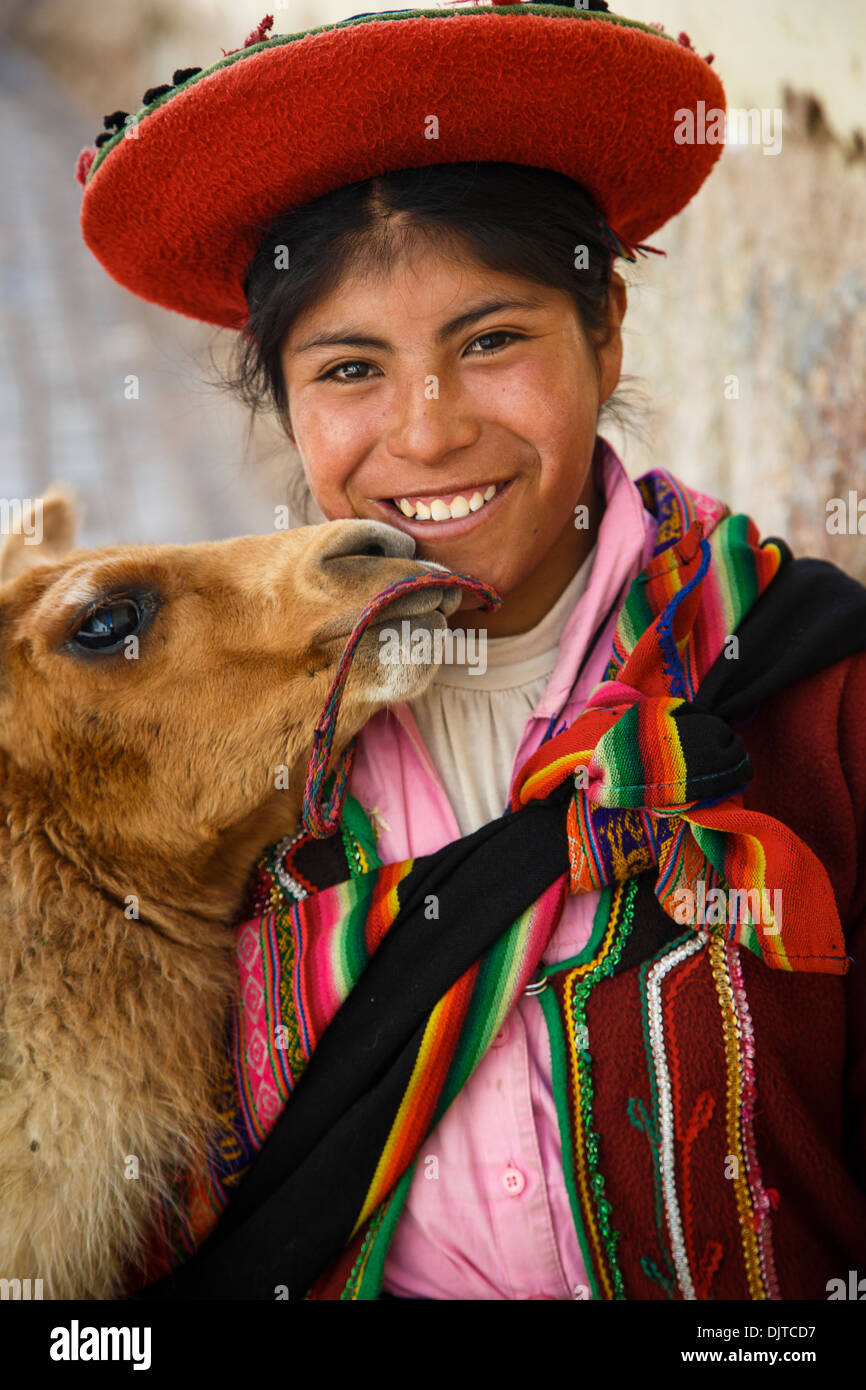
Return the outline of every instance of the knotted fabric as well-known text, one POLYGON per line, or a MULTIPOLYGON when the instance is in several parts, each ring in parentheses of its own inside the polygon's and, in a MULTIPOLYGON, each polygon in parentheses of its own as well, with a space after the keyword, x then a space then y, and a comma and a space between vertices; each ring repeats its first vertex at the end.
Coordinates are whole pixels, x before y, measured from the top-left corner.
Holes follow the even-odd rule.
MULTIPOLYGON (((237 999, 227 1040, 223 1130, 201 1172, 183 1174, 165 1219, 151 1275, 176 1267, 143 1297, 273 1298, 275 1286, 302 1297, 367 1220, 381 1216, 397 1185, 408 1183, 419 1148, 470 1076, 539 965, 569 892, 585 892, 654 871, 657 901, 686 931, 718 933, 752 951, 771 968, 844 973, 849 965, 828 873, 811 851, 785 825, 742 804, 752 770, 740 736, 700 698, 705 674, 719 708, 736 706, 739 627, 772 609, 770 631, 790 625, 810 601, 785 572, 821 562, 794 561, 784 541, 760 542, 752 520, 683 485, 665 471, 653 471, 638 481, 645 505, 659 520, 655 555, 633 584, 618 619, 608 671, 575 724, 545 743, 515 778, 512 807, 502 818, 424 858, 381 866, 370 853, 350 880, 246 922, 236 941, 237 999), (687 898, 731 889, 733 911, 717 923, 696 921, 687 898), (769 918, 757 909, 774 893, 769 918)), ((863 592, 835 571, 842 626, 835 633, 825 597, 811 620, 802 662, 784 648, 782 684, 858 648, 863 592)), ((312 827, 331 824, 343 796, 331 787, 327 807, 306 806, 312 827)), ((763 694, 771 685, 750 642, 747 666, 763 694)), ((321 746, 307 791, 324 798, 321 746)), ((810 570, 804 592, 817 587, 810 570)))
POLYGON ((690 922, 689 905, 725 893, 724 936, 754 951, 771 967, 845 973, 847 963, 826 872, 814 853, 779 820, 744 808, 741 793, 753 774, 743 741, 721 718, 693 703, 703 677, 720 657, 738 660, 737 628, 791 554, 782 541, 760 543, 752 520, 680 485, 665 473, 651 473, 639 481, 646 502, 663 520, 655 556, 634 583, 619 618, 608 672, 574 725, 541 748, 521 769, 513 791, 513 808, 545 796, 570 775, 576 788, 567 815, 571 891, 582 892, 629 879, 657 864, 656 894, 664 910, 679 923, 690 922), (821 940, 815 938, 815 902, 825 902, 830 914, 821 940))

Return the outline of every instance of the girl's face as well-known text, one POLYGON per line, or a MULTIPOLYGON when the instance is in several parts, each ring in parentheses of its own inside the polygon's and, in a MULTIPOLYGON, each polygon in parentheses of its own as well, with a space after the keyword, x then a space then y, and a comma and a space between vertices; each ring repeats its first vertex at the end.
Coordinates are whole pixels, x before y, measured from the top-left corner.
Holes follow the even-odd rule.
MULTIPOLYGON (((475 615, 492 636, 527 630, 543 617, 593 546, 601 510, 591 471, 598 409, 618 383, 622 352, 620 325, 625 309, 625 286, 617 276, 612 283, 609 337, 599 351, 599 372, 570 297, 564 293, 427 247, 399 260, 387 274, 347 280, 295 321, 281 351, 289 411, 288 435, 299 451, 313 496, 327 519, 361 518, 387 521, 415 538, 418 556, 477 576, 498 588, 506 600, 497 615, 475 615), (579 503, 589 507, 589 526, 580 526, 579 503)), ((451 624, 468 620, 465 610, 451 624)))

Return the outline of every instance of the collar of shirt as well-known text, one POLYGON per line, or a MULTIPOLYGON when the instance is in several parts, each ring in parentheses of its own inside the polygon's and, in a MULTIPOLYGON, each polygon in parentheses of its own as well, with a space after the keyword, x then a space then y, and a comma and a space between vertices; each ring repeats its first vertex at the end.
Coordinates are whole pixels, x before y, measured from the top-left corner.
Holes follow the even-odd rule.
POLYGON ((535 718, 547 720, 573 703, 580 687, 575 688, 575 680, 582 661, 588 658, 580 684, 588 693, 603 676, 618 615, 632 582, 651 558, 656 538, 656 520, 644 507, 640 491, 628 475, 623 464, 608 442, 599 435, 596 455, 597 477, 605 498, 605 508, 599 528, 594 561, 586 589, 575 605, 562 631, 558 657, 544 694, 535 712, 535 718), (593 652, 587 651, 595 635, 593 652))
MULTIPOLYGON (((480 690, 509 689, 550 672, 549 680, 531 719, 547 723, 558 713, 569 719, 577 700, 582 706, 589 692, 603 676, 619 611, 633 580, 650 560, 656 539, 656 519, 643 507, 642 495, 608 441, 598 435, 593 463, 605 504, 596 542, 573 579, 541 621, 531 631, 506 638, 486 640, 487 670, 482 674, 472 663, 443 665, 437 674, 436 684, 480 690), (585 662, 578 685, 576 681, 581 662, 585 662)), ((418 738, 417 724, 408 704, 393 705, 393 712, 409 733, 418 738)), ((517 758, 527 757, 528 729, 517 758)))
MULTIPOLYGON (((588 584, 596 551, 595 544, 567 587, 536 626, 526 632, 502 638, 487 638, 483 632, 476 634, 471 645, 474 661, 458 662, 451 661, 439 667, 433 685, 425 696, 412 703, 414 709, 427 698, 435 698, 435 687, 475 690, 506 690, 524 686, 544 676, 550 676, 555 666, 560 639, 575 606, 588 584)), ((471 644, 467 641, 467 656, 471 644)))

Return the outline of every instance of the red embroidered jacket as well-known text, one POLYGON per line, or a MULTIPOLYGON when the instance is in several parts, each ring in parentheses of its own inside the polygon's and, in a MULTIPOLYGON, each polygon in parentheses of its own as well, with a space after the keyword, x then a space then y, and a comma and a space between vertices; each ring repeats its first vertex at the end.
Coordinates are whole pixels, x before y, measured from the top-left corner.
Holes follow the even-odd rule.
MULTIPOLYGON (((851 962, 847 976, 771 970, 749 951, 720 945, 675 949, 684 933, 663 913, 652 891, 653 873, 602 896, 592 940, 576 963, 551 976, 544 995, 566 1168, 575 1220, 596 1297, 638 1299, 828 1299, 833 1281, 866 1275, 866 651, 840 662, 764 700, 750 719, 737 725, 756 772, 744 795, 745 805, 784 821, 822 859, 833 887, 851 962), (575 987, 591 982, 593 962, 602 962, 581 1011, 574 1011, 575 987), (602 969, 620 951, 613 974, 602 969)), ((311 1298, 376 1298, 389 1237, 400 1213, 381 1209, 311 1290, 311 1298)))

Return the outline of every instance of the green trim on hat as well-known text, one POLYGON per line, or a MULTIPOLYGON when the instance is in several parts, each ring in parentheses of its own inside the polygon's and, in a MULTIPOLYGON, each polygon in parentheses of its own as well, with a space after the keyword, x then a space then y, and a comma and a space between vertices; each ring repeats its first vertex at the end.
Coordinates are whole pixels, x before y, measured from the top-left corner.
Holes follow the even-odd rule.
POLYGON ((254 45, 234 51, 141 108, 126 125, 98 149, 85 180, 86 188, 106 156, 127 134, 132 124, 139 125, 142 119, 173 99, 176 95, 216 72, 260 51, 313 36, 325 32, 368 23, 424 17, 431 18, 446 18, 470 15, 474 18, 490 15, 513 16, 526 13, 553 18, 591 20, 638 29, 652 36, 677 43, 673 36, 659 31, 648 24, 603 11, 594 11, 560 5, 530 3, 530 0, 512 5, 481 5, 472 8, 422 9, 367 14, 287 35, 277 35, 254 45))

